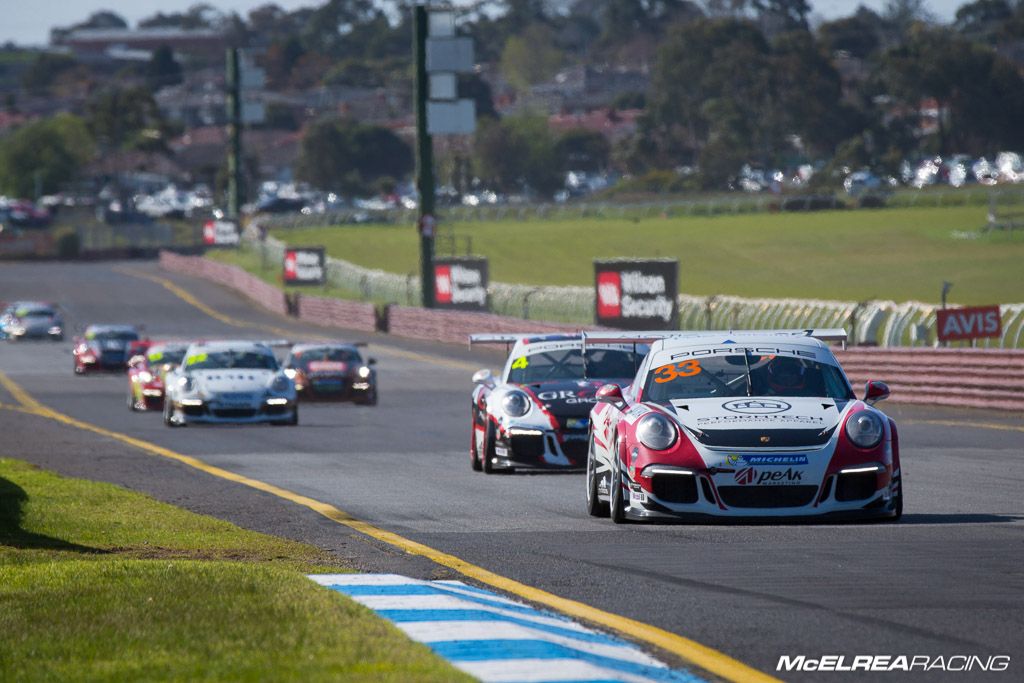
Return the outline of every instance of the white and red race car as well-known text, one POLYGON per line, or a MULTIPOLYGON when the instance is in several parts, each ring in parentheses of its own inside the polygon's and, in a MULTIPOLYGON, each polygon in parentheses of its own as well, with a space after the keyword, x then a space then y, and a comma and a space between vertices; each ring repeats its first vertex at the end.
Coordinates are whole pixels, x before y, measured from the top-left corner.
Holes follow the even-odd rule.
MULTIPOLYGON (((587 510, 593 516, 611 516, 614 521, 730 517, 843 518, 900 518, 903 498, 896 424, 873 405, 890 394, 884 382, 868 381, 863 399, 858 401, 842 368, 824 341, 846 341, 845 330, 782 330, 764 331, 680 333, 656 339, 630 385, 609 384, 599 389, 591 418, 586 484, 587 510)), ((645 339, 643 335, 586 334, 585 346, 645 339)))
POLYGON ((608 383, 628 384, 643 359, 648 346, 632 343, 591 343, 584 354, 582 334, 483 334, 470 336, 470 344, 505 344, 510 350, 501 378, 495 378, 487 368, 475 373, 471 407, 472 431, 470 450, 472 468, 476 471, 527 469, 582 469, 585 465, 590 412, 598 389, 608 383))

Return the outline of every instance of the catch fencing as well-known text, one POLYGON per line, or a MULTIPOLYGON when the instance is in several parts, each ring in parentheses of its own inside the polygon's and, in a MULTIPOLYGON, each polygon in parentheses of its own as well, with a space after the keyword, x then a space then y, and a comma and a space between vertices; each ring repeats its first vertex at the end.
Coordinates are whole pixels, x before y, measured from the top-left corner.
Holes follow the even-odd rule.
MULTIPOLYGON (((888 300, 840 301, 805 299, 762 299, 717 295, 705 297, 681 294, 677 298, 681 330, 843 327, 849 331, 851 344, 888 347, 907 346, 928 346, 934 343, 937 305, 920 302, 897 302, 888 300)), ((492 282, 489 289, 491 311, 498 315, 527 320, 586 326, 594 323, 595 295, 592 287, 537 286, 492 282)), ((415 306, 420 300, 420 281, 416 274, 401 275, 363 267, 337 258, 327 257, 326 280, 352 298, 369 302, 415 306)), ((976 343, 979 348, 1021 348, 1024 344, 1024 303, 1001 305, 1003 331, 1001 338, 980 340, 976 343)), ((285 243, 271 236, 261 241, 248 232, 242 248, 257 250, 265 263, 282 263, 285 243)))

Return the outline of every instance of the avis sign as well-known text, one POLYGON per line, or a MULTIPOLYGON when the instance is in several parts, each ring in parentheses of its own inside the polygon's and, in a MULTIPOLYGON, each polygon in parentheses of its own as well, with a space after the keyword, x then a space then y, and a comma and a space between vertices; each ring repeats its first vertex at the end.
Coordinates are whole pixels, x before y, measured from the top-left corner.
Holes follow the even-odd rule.
POLYGON ((484 258, 443 258, 434 260, 433 264, 435 281, 435 304, 439 308, 480 311, 488 311, 489 305, 487 290, 488 286, 488 261, 484 258))
POLYGON ((285 250, 283 265, 283 280, 285 284, 306 285, 324 284, 325 279, 325 251, 323 247, 292 247, 285 250))
POLYGON ((649 260, 617 260, 595 261, 595 299, 596 303, 595 320, 598 325, 634 330, 678 329, 678 311, 676 301, 678 289, 678 261, 669 259, 653 259, 649 260))
POLYGON ((937 310, 937 336, 940 341, 946 341, 965 340, 990 337, 1000 337, 1002 333, 1000 309, 996 304, 992 306, 943 309, 937 310))

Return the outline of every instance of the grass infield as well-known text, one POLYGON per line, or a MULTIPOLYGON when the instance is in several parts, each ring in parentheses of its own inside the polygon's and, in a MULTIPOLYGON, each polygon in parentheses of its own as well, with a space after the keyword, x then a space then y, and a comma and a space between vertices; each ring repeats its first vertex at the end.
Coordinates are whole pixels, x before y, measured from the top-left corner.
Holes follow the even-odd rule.
POLYGON ((155 680, 222 680, 245 681, 288 680, 440 681, 470 680, 358 604, 310 582, 303 574, 321 571, 341 571, 327 554, 312 546, 241 529, 229 523, 186 511, 113 485, 60 477, 15 460, 0 458, 0 634, 0 680, 36 681, 155 680))
MULTIPOLYGON (((984 205, 797 213, 767 213, 694 217, 623 219, 601 218, 452 223, 455 236, 471 236, 473 251, 490 259, 491 280, 540 285, 592 285, 593 259, 613 257, 674 257, 680 260, 680 291, 697 295, 723 294, 750 297, 786 297, 852 300, 875 299, 938 301, 942 280, 954 282, 950 302, 965 304, 1024 302, 1024 231, 977 234, 986 221, 984 205)), ((361 225, 326 228, 278 230, 272 234, 294 245, 325 245, 330 255, 365 266, 402 274, 418 272, 418 238, 409 225, 361 225)), ((243 254, 221 253, 214 256, 258 272, 243 254)), ((273 282, 280 265, 261 275, 273 282)))

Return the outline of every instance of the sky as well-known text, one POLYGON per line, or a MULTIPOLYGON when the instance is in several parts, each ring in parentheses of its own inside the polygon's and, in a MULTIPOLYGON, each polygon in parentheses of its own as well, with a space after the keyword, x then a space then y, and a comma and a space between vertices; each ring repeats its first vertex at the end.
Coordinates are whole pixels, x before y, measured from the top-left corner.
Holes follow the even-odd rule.
MULTIPOLYGON (((0 43, 11 41, 23 45, 47 45, 50 27, 70 25, 83 20, 96 10, 111 10, 122 16, 133 26, 139 20, 160 11, 167 13, 183 11, 198 1, 196 0, 3 0, 0 25, 0 43)), ((322 4, 322 0, 208 0, 211 4, 224 11, 235 11, 244 16, 251 9, 272 2, 288 10, 322 4)), ((884 0, 812 0, 813 13, 827 19, 848 15, 861 3, 878 11, 886 4, 884 0)), ((947 22, 952 19, 957 8, 970 0, 926 0, 926 6, 939 20, 947 22)))

